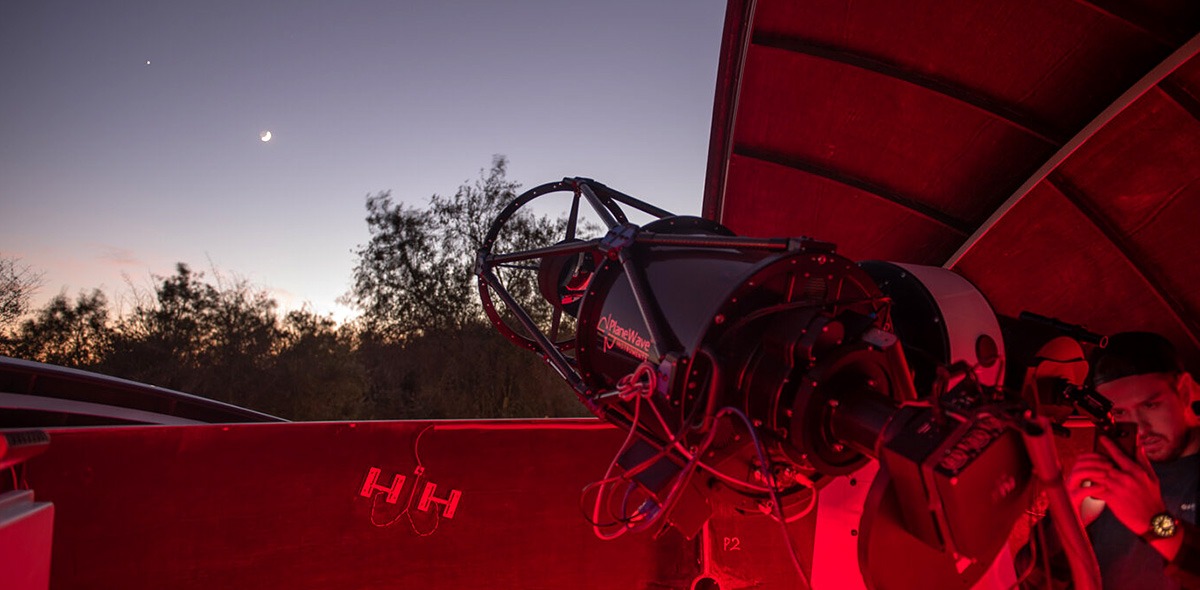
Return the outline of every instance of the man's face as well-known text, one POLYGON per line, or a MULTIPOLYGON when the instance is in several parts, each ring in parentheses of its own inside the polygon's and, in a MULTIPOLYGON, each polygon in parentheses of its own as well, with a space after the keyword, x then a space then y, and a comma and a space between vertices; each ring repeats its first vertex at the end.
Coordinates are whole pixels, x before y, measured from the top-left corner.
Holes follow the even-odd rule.
POLYGON ((1138 442, 1144 447, 1147 457, 1152 461, 1161 462, 1175 459, 1181 456, 1188 442, 1188 427, 1185 404, 1179 392, 1180 378, 1165 372, 1124 377, 1096 386, 1096 391, 1113 402, 1112 414, 1115 421, 1136 423, 1138 428, 1138 442))

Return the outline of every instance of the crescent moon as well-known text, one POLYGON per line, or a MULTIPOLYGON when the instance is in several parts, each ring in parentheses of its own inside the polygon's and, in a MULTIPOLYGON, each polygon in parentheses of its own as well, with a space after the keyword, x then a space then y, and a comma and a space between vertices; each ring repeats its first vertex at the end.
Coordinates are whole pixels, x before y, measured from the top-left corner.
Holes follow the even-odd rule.
POLYGON ((265 142, 269 142, 272 138, 272 134, 269 130, 263 132, 260 136, 261 141, 265 143, 265 142))

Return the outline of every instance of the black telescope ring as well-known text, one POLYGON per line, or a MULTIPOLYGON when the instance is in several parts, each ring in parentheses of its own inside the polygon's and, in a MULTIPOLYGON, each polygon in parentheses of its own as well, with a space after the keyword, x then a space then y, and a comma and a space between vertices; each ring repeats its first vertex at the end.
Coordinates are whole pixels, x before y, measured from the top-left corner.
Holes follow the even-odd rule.
MULTIPOLYGON (((618 202, 659 217, 669 216, 670 213, 612 189, 591 179, 576 177, 539 185, 521 194, 501 211, 491 225, 477 256, 478 287, 485 315, 502 334, 516 345, 544 355, 554 364, 571 362, 562 353, 575 348, 574 337, 557 341, 544 338, 554 350, 544 350, 542 341, 531 334, 522 334, 502 318, 496 307, 490 289, 504 290, 504 286, 492 270, 512 262, 537 259, 553 254, 559 254, 572 250, 581 251, 594 248, 598 240, 569 245, 564 244, 513 252, 495 253, 493 249, 506 223, 523 207, 539 197, 558 192, 573 192, 575 197, 568 222, 566 240, 572 239, 578 222, 578 200, 582 198, 612 227, 628 223, 628 219, 618 202)), ((509 311, 518 316, 518 322, 527 332, 533 324, 525 310, 508 302, 512 299, 506 292, 501 297, 509 311)))

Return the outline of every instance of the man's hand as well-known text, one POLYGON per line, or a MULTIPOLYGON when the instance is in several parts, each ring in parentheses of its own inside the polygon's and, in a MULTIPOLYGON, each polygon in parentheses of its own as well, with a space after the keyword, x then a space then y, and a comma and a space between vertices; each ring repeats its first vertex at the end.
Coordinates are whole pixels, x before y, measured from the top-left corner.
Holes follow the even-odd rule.
POLYGON ((1095 520, 1105 508, 1105 502, 1097 498, 1097 489, 1094 484, 1102 478, 1106 478, 1113 465, 1108 458, 1097 453, 1081 453, 1076 459, 1067 479, 1067 488, 1071 503, 1080 516, 1082 523, 1086 526, 1095 520))
MULTIPOLYGON (((1142 447, 1138 444, 1136 460, 1127 456, 1114 442, 1104 437, 1100 442, 1107 457, 1091 453, 1081 456, 1071 474, 1069 485, 1073 503, 1078 496, 1086 507, 1087 501, 1081 498, 1088 496, 1102 501, 1101 510, 1106 505, 1120 523, 1140 537, 1149 531, 1151 517, 1166 511, 1158 479, 1142 447), (1091 485, 1084 487, 1083 481, 1090 481, 1091 485)), ((1182 534, 1170 538, 1151 541, 1151 545, 1168 560, 1172 559, 1179 550, 1182 543, 1182 534)))
POLYGON ((1105 501, 1115 517, 1127 528, 1135 534, 1141 535, 1149 531, 1150 521, 1153 516, 1167 510, 1161 496, 1160 484, 1140 444, 1137 448, 1137 461, 1129 457, 1113 442, 1106 438, 1101 438, 1101 445, 1111 461, 1111 467, 1102 478, 1093 481, 1097 490, 1091 495, 1105 501))

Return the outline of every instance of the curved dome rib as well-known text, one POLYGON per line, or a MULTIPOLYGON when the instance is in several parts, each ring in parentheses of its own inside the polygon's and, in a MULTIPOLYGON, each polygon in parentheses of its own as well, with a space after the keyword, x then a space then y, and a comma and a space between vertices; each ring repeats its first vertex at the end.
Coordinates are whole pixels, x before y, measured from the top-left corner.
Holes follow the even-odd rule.
POLYGON ((1007 199, 996 208, 991 214, 942 266, 951 269, 970 250, 1023 199, 1040 183, 1045 180, 1078 149, 1150 90, 1164 81, 1167 77, 1200 52, 1200 34, 1176 51, 1119 97, 1052 156, 1007 199))
POLYGON ((1140 328, 1162 332, 1180 348, 1190 368, 1200 372, 1200 280, 1191 253, 1200 249, 1200 158, 1200 4, 1190 0, 1009 0, 1002 2, 847 0, 731 0, 728 9, 717 82, 703 213, 744 236, 806 235, 834 243, 848 257, 951 267, 979 287, 1003 316, 1029 309, 1104 333, 1140 328))

